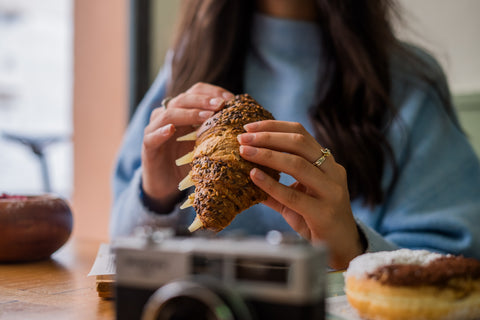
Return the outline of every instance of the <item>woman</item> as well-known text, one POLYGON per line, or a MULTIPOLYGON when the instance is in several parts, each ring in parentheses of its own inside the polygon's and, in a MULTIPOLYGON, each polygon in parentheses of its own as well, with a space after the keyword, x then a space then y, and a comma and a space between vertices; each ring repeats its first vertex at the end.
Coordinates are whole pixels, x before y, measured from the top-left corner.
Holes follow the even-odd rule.
POLYGON ((187 133, 214 113, 235 93, 249 93, 279 120, 259 122, 246 126, 247 133, 238 136, 241 157, 258 164, 271 167, 286 174, 278 184, 256 168, 250 174, 253 182, 270 195, 267 201, 240 214, 226 230, 241 229, 253 234, 262 234, 272 229, 287 231, 292 229, 310 241, 323 240, 329 247, 331 268, 345 268, 351 259, 366 251, 391 250, 399 247, 422 248, 480 258, 480 253, 473 248, 480 246, 480 165, 458 124, 453 111, 445 79, 437 63, 422 51, 401 43, 394 36, 389 17, 395 11, 389 0, 300 0, 189 0, 184 3, 178 31, 169 58, 132 120, 119 156, 114 179, 115 204, 112 212, 111 231, 113 236, 130 233, 135 226, 149 224, 168 226, 188 224, 194 217, 177 209, 186 196, 177 190, 178 183, 190 168, 175 166, 175 160, 192 149, 192 144, 175 142, 177 137, 187 133), (325 146, 333 152, 320 167, 313 164, 323 154, 325 146), (166 96, 173 97, 165 107, 160 105, 166 96))

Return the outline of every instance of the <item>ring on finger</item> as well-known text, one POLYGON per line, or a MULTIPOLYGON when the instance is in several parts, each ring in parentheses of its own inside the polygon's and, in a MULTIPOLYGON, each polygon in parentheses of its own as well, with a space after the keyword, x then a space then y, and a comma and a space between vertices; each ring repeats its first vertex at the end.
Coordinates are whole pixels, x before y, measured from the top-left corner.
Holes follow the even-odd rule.
POLYGON ((327 148, 322 148, 321 150, 322 154, 318 159, 313 162, 313 165, 318 168, 323 164, 327 157, 331 155, 331 151, 327 148))
POLYGON ((174 98, 170 97, 165 97, 161 102, 161 107, 165 107, 163 108, 167 109, 167 106, 169 102, 174 98))

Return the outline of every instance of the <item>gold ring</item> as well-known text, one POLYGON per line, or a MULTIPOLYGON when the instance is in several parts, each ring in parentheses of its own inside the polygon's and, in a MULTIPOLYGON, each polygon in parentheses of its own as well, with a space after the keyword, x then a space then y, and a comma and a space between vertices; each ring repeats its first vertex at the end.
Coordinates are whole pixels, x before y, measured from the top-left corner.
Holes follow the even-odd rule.
POLYGON ((165 107, 163 108, 167 109, 167 106, 169 102, 174 98, 171 97, 168 97, 164 98, 161 102, 161 107, 165 107))
POLYGON ((320 167, 326 159, 327 157, 331 155, 331 151, 327 148, 322 148, 321 150, 322 154, 317 160, 313 162, 313 165, 318 168, 320 168, 320 167))

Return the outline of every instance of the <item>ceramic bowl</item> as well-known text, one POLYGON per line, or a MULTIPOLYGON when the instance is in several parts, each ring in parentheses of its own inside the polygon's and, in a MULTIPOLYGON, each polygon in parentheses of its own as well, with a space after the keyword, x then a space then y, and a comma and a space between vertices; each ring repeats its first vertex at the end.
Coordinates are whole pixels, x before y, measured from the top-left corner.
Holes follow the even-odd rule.
POLYGON ((69 206, 65 200, 54 195, 49 194, 33 196, 17 196, 0 194, 0 262, 22 262, 39 260, 47 258, 65 244, 69 238, 72 231, 73 223, 72 213, 69 206))

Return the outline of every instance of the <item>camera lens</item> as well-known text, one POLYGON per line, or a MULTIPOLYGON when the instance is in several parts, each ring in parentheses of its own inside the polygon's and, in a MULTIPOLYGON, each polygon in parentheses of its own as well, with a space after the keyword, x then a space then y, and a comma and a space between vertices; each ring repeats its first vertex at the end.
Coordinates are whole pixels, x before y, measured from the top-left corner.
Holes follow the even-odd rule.
POLYGON ((146 304, 143 311, 142 320, 185 320, 189 319, 202 320, 250 320, 251 316, 246 305, 240 297, 232 291, 225 287, 215 279, 198 278, 190 281, 185 280, 175 281, 167 284, 158 289, 150 298, 146 304))
POLYGON ((218 319, 209 307, 203 302, 191 297, 182 296, 180 297, 173 298, 165 302, 162 306, 160 311, 157 315, 156 320, 188 320, 192 319, 201 320, 214 320, 218 319))

